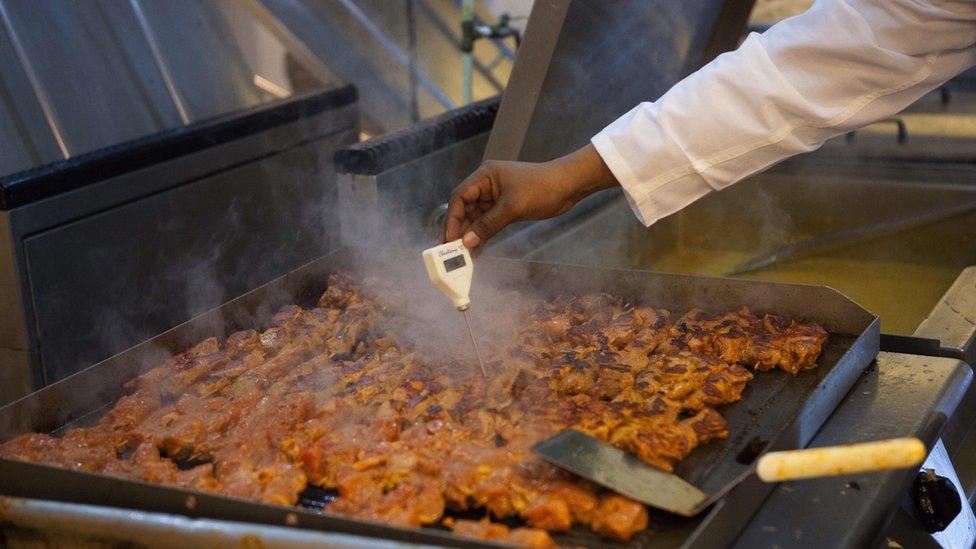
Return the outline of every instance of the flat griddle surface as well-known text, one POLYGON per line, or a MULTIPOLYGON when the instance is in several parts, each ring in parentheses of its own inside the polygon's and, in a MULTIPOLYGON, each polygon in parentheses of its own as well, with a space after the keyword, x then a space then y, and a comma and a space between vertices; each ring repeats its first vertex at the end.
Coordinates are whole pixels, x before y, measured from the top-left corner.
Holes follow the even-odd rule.
MULTIPOLYGON (((760 373, 749 383, 740 402, 718 408, 729 424, 730 438, 700 446, 675 469, 677 473, 709 494, 742 477, 761 450, 804 447, 878 351, 878 319, 829 288, 692 277, 638 271, 603 269, 481 258, 478 271, 491 273, 492 284, 536 295, 539 284, 567 293, 606 291, 621 295, 635 304, 661 306, 677 314, 696 307, 715 313, 747 304, 757 312, 773 312, 822 324, 830 333, 816 368, 794 377, 780 371, 760 373)), ((209 336, 225 336, 237 329, 263 327, 280 306, 297 303, 308 307, 324 290, 328 274, 363 261, 346 249, 318 260, 157 337, 0 409, 0 441, 29 431, 58 432, 95 422, 124 392, 121 383, 157 365, 160 360, 209 336)), ((410 529, 320 513, 316 509, 333 495, 311 489, 303 499, 310 509, 284 507, 28 463, 0 459, 0 494, 105 505, 230 520, 285 524, 424 543, 457 544, 461 539, 437 528, 410 529), (186 502, 191 494, 195 500, 191 509, 186 502)), ((735 536, 768 493, 768 486, 747 480, 699 517, 684 519, 651 510, 651 528, 627 545, 710 545, 726 543, 735 536)), ((578 526, 572 532, 553 536, 562 545, 606 546, 608 541, 578 526)), ((400 252, 403 261, 416 261, 420 270, 419 254, 400 252)))

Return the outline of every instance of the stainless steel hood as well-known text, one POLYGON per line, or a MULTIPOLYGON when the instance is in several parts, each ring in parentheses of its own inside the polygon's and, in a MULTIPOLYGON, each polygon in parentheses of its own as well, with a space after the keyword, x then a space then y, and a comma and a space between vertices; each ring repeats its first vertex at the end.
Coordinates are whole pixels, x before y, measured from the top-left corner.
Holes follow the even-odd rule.
POLYGON ((241 2, 189 0, 176 3, 145 0, 90 0, 83 2, 64 2, 60 0, 0 0, 0 107, 0 176, 6 175, 206 119, 252 107, 317 87, 337 84, 321 66, 303 66, 294 53, 241 2))

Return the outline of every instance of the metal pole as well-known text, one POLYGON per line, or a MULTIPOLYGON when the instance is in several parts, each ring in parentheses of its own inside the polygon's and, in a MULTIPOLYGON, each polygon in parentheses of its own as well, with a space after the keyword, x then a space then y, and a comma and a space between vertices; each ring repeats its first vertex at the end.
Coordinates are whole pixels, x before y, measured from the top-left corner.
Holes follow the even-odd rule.
POLYGON ((406 19, 408 43, 408 57, 409 61, 408 68, 409 76, 411 120, 416 123, 420 118, 418 98, 417 77, 417 68, 416 64, 417 54, 417 48, 416 25, 414 9, 414 0, 405 0, 406 4, 406 19))
POLYGON ((148 21, 145 15, 139 0, 130 0, 130 5, 138 21, 141 30, 146 40, 158 69, 159 70, 168 93, 184 125, 190 124, 191 120, 189 115, 172 79, 170 71, 159 47, 157 38, 148 21))
MULTIPOLYGON (((491 40, 497 47, 502 54, 510 60, 514 61, 517 53, 513 50, 505 43, 503 38, 491 38, 491 40)), ((485 23, 475 15, 473 19, 474 23, 479 24, 485 23)), ((455 5, 461 6, 465 0, 455 0, 455 5)))
POLYGON ((13 25, 4 1, 0 0, 0 14, 19 61, 27 77, 36 98, 56 142, 64 158, 68 159, 71 155, 54 113, 50 100, 45 92, 13 25))
MULTIPOLYGON (((459 37, 453 33, 451 27, 441 19, 437 13, 432 9, 426 0, 413 0, 420 11, 441 35, 454 42, 459 41, 459 37)), ((495 78, 491 72, 497 64, 497 62, 489 66, 485 66, 476 59, 473 59, 472 65, 474 70, 478 72, 496 91, 500 92, 504 90, 504 85, 495 78)), ((514 55, 509 56, 503 52, 498 59, 507 58, 514 59, 514 55)), ((498 45, 504 45, 498 40, 493 39, 492 42, 498 45)))
MULTIPOLYGON (((473 102, 473 51, 462 53, 462 104, 466 105, 473 102)), ((461 9, 461 18, 462 24, 467 21, 474 22, 474 0, 462 0, 461 9)))
MULTIPOLYGON (((374 40, 396 59, 402 67, 409 68, 409 60, 407 55, 383 33, 381 29, 351 0, 337 0, 357 21, 361 25, 367 30, 374 40)), ((415 67, 414 73, 420 85, 431 94, 447 109, 455 109, 455 104, 433 81, 425 72, 415 67)))

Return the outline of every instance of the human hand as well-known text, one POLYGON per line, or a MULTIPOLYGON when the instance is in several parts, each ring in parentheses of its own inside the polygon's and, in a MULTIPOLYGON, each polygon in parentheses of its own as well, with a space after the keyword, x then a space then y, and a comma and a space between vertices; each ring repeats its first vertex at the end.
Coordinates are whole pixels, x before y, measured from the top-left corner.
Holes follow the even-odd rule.
POLYGON ((591 144, 577 151, 549 162, 537 163, 506 161, 486 161, 457 187, 452 194, 444 224, 437 239, 442 243, 462 238, 465 246, 478 254, 485 242, 513 222, 545 219, 568 212, 578 201, 592 193, 619 184, 591 144))

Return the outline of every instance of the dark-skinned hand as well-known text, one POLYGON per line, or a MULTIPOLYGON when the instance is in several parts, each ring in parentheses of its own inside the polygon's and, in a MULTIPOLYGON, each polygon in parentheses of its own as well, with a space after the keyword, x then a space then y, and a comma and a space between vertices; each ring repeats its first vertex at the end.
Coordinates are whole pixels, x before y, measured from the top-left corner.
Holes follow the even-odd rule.
POLYGON ((521 221, 547 219, 567 212, 580 200, 597 191, 619 184, 591 144, 577 151, 549 162, 539 163, 507 161, 486 161, 457 187, 452 194, 444 224, 437 239, 442 243, 462 238, 464 245, 478 255, 487 241, 511 223, 521 221))

